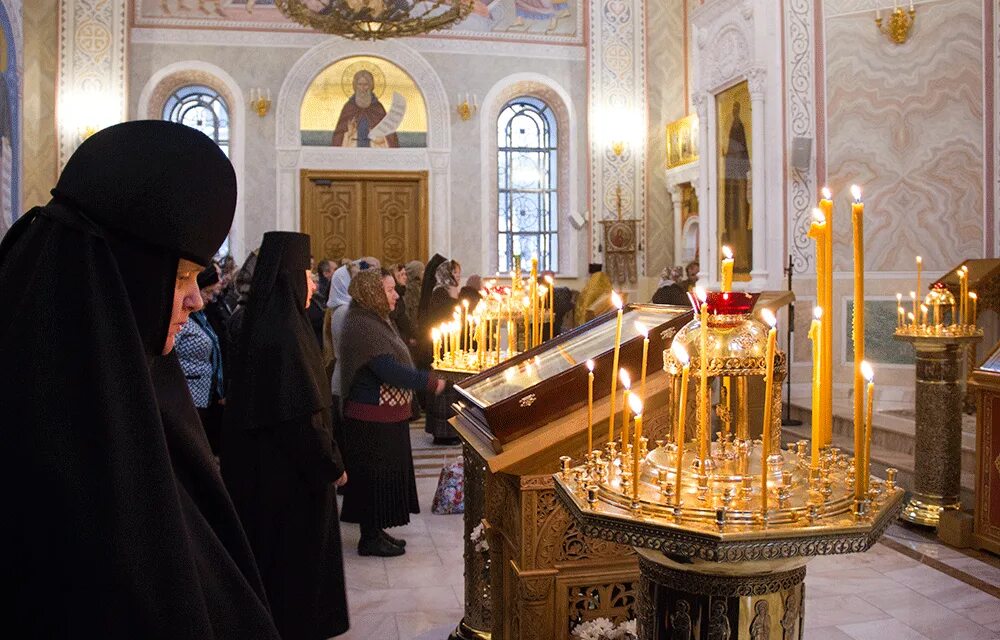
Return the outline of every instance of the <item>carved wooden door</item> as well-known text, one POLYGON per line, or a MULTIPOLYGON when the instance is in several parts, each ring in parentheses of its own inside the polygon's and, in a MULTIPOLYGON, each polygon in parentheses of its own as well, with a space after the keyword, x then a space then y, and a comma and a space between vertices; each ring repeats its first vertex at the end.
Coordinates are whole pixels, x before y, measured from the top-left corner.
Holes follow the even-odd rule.
POLYGON ((382 173, 315 171, 304 170, 301 182, 301 230, 310 235, 313 255, 317 261, 324 258, 335 260, 373 255, 386 265, 416 259, 427 260, 427 178, 425 172, 382 173))

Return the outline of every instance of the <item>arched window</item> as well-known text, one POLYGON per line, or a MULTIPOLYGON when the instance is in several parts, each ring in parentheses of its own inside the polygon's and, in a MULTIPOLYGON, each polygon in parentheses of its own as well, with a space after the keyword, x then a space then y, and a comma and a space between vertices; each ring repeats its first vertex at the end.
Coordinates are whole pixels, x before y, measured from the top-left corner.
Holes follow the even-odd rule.
MULTIPOLYGON (((230 151, 230 122, 228 105, 219 92, 207 86, 194 84, 180 87, 167 98, 163 108, 162 119, 183 124, 200 131, 216 142, 228 158, 230 151)), ((219 258, 230 253, 230 238, 227 237, 215 256, 219 258)))
POLYGON ((227 156, 229 155, 229 108, 224 98, 212 88, 202 85, 188 85, 179 88, 171 94, 164 104, 162 119, 187 125, 202 132, 215 141, 227 156))
POLYGON ((509 272, 513 266, 513 255, 518 254, 525 258, 524 265, 532 257, 537 257, 540 270, 558 271, 557 203, 558 143, 556 117, 547 103, 534 97, 522 96, 510 100, 500 112, 497 123, 498 161, 498 264, 500 272, 509 272))

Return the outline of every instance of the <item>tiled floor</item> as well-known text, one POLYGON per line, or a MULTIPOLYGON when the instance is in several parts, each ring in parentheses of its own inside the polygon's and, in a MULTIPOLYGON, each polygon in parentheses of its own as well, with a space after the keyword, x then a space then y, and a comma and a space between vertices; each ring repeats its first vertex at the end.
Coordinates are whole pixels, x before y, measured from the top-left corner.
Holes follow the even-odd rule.
MULTIPOLYGON (((996 558, 971 556, 937 543, 909 529, 892 526, 886 542, 863 554, 815 558, 809 565, 806 581, 806 640, 1000 640, 1000 599, 921 562, 916 555, 941 563, 976 579, 995 590, 1000 589, 1000 562, 996 558), (886 545, 904 549, 906 555, 886 545)), ((388 559, 357 556, 356 548, 359 532, 356 525, 343 524, 345 566, 352 628, 343 640, 444 640, 463 616, 463 516, 430 514, 430 504, 437 479, 431 476, 417 479, 422 513, 413 517, 410 525, 390 531, 407 539, 407 554, 388 559)))

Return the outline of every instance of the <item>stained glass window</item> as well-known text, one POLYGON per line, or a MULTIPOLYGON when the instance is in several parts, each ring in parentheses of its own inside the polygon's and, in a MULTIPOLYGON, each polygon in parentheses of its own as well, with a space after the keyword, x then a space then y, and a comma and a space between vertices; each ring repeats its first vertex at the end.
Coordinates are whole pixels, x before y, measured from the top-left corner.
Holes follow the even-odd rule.
POLYGON ((518 253, 522 258, 522 268, 527 268, 532 257, 538 257, 540 270, 558 271, 557 213, 558 209, 557 158, 558 150, 557 126, 555 116, 548 104, 537 98, 524 96, 513 99, 501 110, 497 123, 498 147, 498 262, 500 272, 509 272, 513 266, 513 256, 518 253))
MULTIPOLYGON (((229 108, 225 100, 216 90, 204 85, 187 85, 178 89, 171 94, 164 105, 162 119, 184 124, 200 131, 216 142, 228 158, 230 150, 230 135, 229 108)), ((228 236, 215 256, 220 257, 230 254, 230 240, 228 236)))

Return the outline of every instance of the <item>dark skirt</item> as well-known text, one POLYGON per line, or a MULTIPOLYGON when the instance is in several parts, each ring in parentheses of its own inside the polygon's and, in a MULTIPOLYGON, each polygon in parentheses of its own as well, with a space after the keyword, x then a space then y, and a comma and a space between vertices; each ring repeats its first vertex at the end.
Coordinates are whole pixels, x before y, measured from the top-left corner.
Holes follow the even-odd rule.
POLYGON ((345 417, 343 424, 345 457, 349 481, 344 487, 344 501, 340 520, 378 528, 401 526, 410 523, 409 513, 419 513, 419 507, 409 434, 409 422, 387 423, 366 422, 345 417))
POLYGON ((458 400, 458 393, 450 386, 441 393, 436 395, 427 393, 427 401, 425 431, 438 439, 452 439, 458 437, 457 431, 447 422, 455 415, 451 405, 458 400))
POLYGON ((221 455, 221 442, 223 426, 224 406, 213 400, 207 408, 198 408, 197 410, 207 437, 212 453, 217 457, 221 455))

